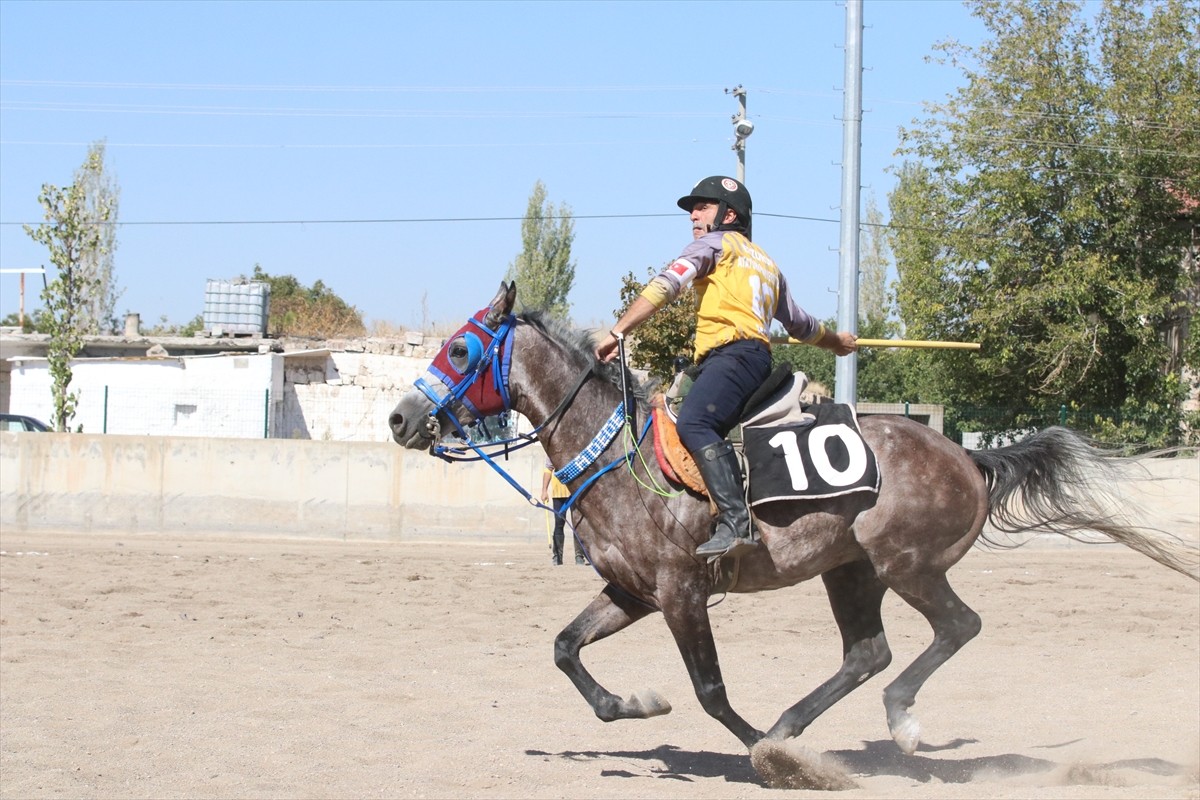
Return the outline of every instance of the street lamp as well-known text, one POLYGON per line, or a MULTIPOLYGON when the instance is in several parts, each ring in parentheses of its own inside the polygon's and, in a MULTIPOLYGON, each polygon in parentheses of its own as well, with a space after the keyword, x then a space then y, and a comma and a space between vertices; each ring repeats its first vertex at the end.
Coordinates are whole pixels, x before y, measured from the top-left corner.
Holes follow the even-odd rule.
POLYGON ((737 177, 738 181, 744 184, 745 170, 745 140, 754 132, 754 124, 746 116, 746 90, 739 84, 732 90, 727 89, 725 93, 734 95, 739 100, 739 111, 731 117, 731 121, 734 127, 735 141, 731 148, 737 153, 738 162, 737 177))

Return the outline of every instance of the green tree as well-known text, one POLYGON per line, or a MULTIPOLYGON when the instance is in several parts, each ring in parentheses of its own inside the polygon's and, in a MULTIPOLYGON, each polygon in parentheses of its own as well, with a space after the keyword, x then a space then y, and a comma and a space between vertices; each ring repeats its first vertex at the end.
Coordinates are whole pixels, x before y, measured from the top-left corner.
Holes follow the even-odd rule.
POLYGON ((25 313, 23 320, 18 312, 11 312, 0 321, 1 326, 19 328, 21 333, 48 333, 47 325, 44 312, 40 309, 36 309, 31 313, 25 313))
MULTIPOLYGON (((691 359, 693 354, 696 322, 696 292, 689 286, 675 301, 663 307, 636 329, 627 343, 628 347, 627 357, 631 366, 647 370, 651 376, 669 385, 674 376, 674 360, 681 356, 691 359)), ((621 278, 620 307, 614 311, 615 318, 619 319, 639 295, 646 283, 646 279, 640 280, 631 271, 621 278)), ((647 280, 661 271, 652 267, 647 269, 647 280)))
POLYGON ((270 291, 268 318, 268 329, 273 335, 318 338, 356 337, 364 335, 365 328, 361 313, 353 306, 348 304, 320 280, 315 281, 310 288, 291 275, 270 276, 257 263, 249 280, 267 283, 270 291))
POLYGON ((883 216, 872 194, 867 198, 862 227, 859 270, 860 274, 859 319, 866 322, 884 322, 891 316, 892 304, 887 288, 887 271, 891 262, 886 230, 883 224, 883 216))
POLYGON ((1196 105, 1200 98, 1200 3, 1172 1, 1147 11, 1143 3, 1110 2, 1103 8, 1100 20, 1106 34, 1100 72, 1104 80, 1104 100, 1109 112, 1104 119, 1104 134, 1120 150, 1122 171, 1129 176, 1146 175, 1167 176, 1162 191, 1149 190, 1144 182, 1133 182, 1119 200, 1131 209, 1124 222, 1136 224, 1140 218, 1169 219, 1164 243, 1145 251, 1140 244, 1154 233, 1137 230, 1120 231, 1119 237, 1138 246, 1123 252, 1123 258, 1139 263, 1139 270, 1163 274, 1164 291, 1176 282, 1170 305, 1157 325, 1167 350, 1163 374, 1169 379, 1182 376, 1184 367, 1200 365, 1195 353, 1188 354, 1188 334, 1197 330, 1193 318, 1200 305, 1200 255, 1196 247, 1196 224, 1200 214, 1200 131, 1197 126, 1200 115, 1196 105), (1181 268, 1170 252, 1179 240, 1192 242, 1181 268), (1146 262, 1160 258, 1164 263, 1156 266, 1146 262), (1147 110, 1153 110, 1154 118, 1146 118, 1147 110))
POLYGON ((171 323, 166 316, 161 315, 158 323, 143 330, 143 334, 147 336, 158 337, 172 336, 177 337, 190 337, 204 329, 204 322, 203 315, 197 315, 188 322, 181 325, 171 323))
POLYGON ((574 238, 574 223, 570 207, 564 203, 555 208, 548 200, 545 185, 539 180, 534 185, 521 228, 522 252, 518 254, 507 270, 506 280, 515 280, 519 288, 517 299, 518 310, 544 310, 554 316, 565 319, 569 313, 570 305, 567 298, 573 285, 576 264, 571 259, 571 249, 574 238))
MULTIPOLYGON (((827 394, 832 395, 836 370, 836 357, 829 351, 805 344, 781 344, 772 346, 772 364, 774 368, 786 367, 793 372, 803 372, 811 383, 821 384, 827 394)), ((773 338, 783 338, 788 334, 780 327, 772 333, 773 338)), ((836 329, 835 319, 829 318, 823 322, 831 330, 836 329)))
POLYGON ((30 238, 47 247, 56 274, 41 293, 43 308, 38 321, 45 324, 50 337, 47 354, 54 408, 51 422, 57 431, 67 431, 77 409, 78 393, 69 390, 72 377, 71 363, 82 348, 84 336, 96 332, 95 309, 104 305, 97 300, 106 291, 95 267, 105 262, 104 248, 114 246, 107 233, 116 222, 115 196, 101 189, 109 184, 103 179, 103 147, 93 146, 76 176, 76 182, 64 188, 44 183, 39 198, 46 222, 35 226, 23 226, 30 238))
POLYGON ((115 283, 114 256, 117 246, 116 234, 119 211, 119 188, 114 177, 105 170, 105 143, 101 141, 91 146, 86 163, 75 171, 74 184, 80 187, 85 204, 84 217, 92 219, 107 219, 107 223, 98 225, 97 232, 99 239, 97 246, 83 254, 80 265, 81 270, 95 280, 96 288, 86 309, 88 334, 110 333, 117 329, 116 304, 122 292, 115 283))
MULTIPOLYGON (((868 195, 864 212, 860 252, 860 292, 858 336, 865 339, 899 339, 903 328, 896 316, 894 294, 888 287, 887 274, 892 261, 888 230, 873 195, 868 195)), ((915 380, 910 376, 916 368, 911 351, 892 348, 864 347, 857 355, 857 396, 861 402, 901 402, 915 397, 915 380)), ((820 351, 829 356, 828 360, 832 365, 835 361, 830 354, 820 351)))
POLYGON ((1186 198, 1200 197, 1200 97, 1196 31, 1200 23, 1200 5, 1172 0, 1151 6, 1108 0, 1091 31, 1078 3, 1055 0, 1016 3, 976 0, 971 9, 990 31, 990 40, 974 48, 951 42, 938 46, 949 62, 964 71, 965 85, 943 103, 930 106, 921 123, 902 132, 901 154, 907 158, 890 199, 899 284, 898 303, 908 336, 981 341, 982 353, 949 352, 916 357, 926 400, 1008 409, 989 425, 995 432, 1043 424, 1064 406, 1095 409, 1090 428, 1112 438, 1161 444, 1178 440, 1186 387, 1181 379, 1187 347, 1176 347, 1176 365, 1167 340, 1189 280, 1184 258, 1194 226, 1178 224, 1186 198))

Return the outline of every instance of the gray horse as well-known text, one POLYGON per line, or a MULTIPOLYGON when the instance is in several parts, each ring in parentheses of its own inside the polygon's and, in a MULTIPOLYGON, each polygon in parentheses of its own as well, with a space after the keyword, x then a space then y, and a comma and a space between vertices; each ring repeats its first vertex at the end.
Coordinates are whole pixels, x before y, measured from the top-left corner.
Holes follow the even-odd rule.
MULTIPOLYGON (((926 679, 980 631, 980 617, 953 592, 946 573, 974 545, 989 518, 1003 532, 1042 530, 1070 536, 1082 530, 1096 531, 1198 581, 1196 550, 1155 531, 1122 522, 1103 510, 1107 485, 1128 460, 1110 457, 1064 428, 1050 428, 1008 447, 970 453, 924 425, 895 416, 864 417, 861 433, 877 457, 881 483, 878 495, 858 494, 827 499, 769 503, 755 508, 763 545, 741 558, 733 582, 731 565, 710 566, 693 552, 711 533, 708 501, 690 492, 659 494, 643 487, 668 484, 653 457, 627 459, 621 436, 606 443, 598 436, 626 396, 617 366, 597 363, 588 334, 565 330, 536 314, 512 315, 517 287, 503 283, 493 301, 447 341, 425 378, 397 404, 388 421, 395 442, 412 449, 432 448, 444 427, 461 426, 511 407, 529 420, 556 469, 575 463, 590 448, 601 452, 567 483, 579 495, 574 506, 584 518, 577 531, 596 570, 608 584, 555 639, 555 661, 603 721, 650 717, 671 711, 668 701, 649 689, 625 698, 610 693, 591 676, 580 660, 581 649, 659 611, 676 641, 702 707, 751 749, 764 738, 778 740, 798 736, 823 712, 891 663, 881 616, 882 599, 890 588, 926 618, 933 630, 933 642, 883 690, 889 733, 906 754, 916 751, 920 728, 909 710, 926 679), (728 703, 706 604, 714 591, 756 592, 789 586, 821 576, 843 641, 843 663, 833 676, 788 709, 765 734, 740 717, 728 703)), ((638 395, 639 419, 646 419, 645 396, 638 395)))

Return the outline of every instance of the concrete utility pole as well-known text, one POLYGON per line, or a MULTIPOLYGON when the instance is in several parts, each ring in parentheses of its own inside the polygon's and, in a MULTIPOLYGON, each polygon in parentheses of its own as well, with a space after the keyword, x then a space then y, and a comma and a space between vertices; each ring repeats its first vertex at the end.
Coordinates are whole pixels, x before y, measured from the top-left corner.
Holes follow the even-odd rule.
POLYGON ((746 90, 739 84, 732 90, 726 88, 725 93, 734 95, 739 100, 739 111, 731 117, 731 121, 734 127, 735 141, 732 148, 737 154, 738 164, 736 177, 739 182, 745 184, 745 148, 746 140, 754 130, 754 125, 746 116, 746 90))
MULTIPOLYGON (((857 333, 858 309, 859 243, 860 239, 859 224, 861 172, 862 62, 862 0, 846 0, 842 177, 839 276, 838 331, 857 333)), ((835 401, 853 405, 857 403, 857 353, 835 359, 835 401)))
POLYGON ((25 274, 42 273, 44 289, 46 283, 45 272, 45 268, 0 268, 0 273, 12 273, 19 274, 19 300, 18 323, 23 330, 25 319, 25 274))

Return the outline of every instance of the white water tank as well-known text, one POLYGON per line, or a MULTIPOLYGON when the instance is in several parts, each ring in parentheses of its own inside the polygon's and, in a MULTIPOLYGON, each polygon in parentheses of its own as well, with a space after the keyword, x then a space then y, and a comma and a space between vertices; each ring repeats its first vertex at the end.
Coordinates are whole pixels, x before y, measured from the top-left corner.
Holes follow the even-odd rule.
POLYGON ((241 279, 235 280, 223 280, 209 279, 206 285, 205 300, 203 316, 204 330, 214 335, 238 334, 262 336, 266 334, 269 311, 269 283, 241 279))

